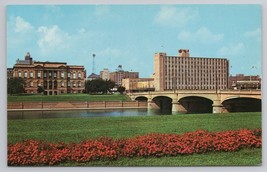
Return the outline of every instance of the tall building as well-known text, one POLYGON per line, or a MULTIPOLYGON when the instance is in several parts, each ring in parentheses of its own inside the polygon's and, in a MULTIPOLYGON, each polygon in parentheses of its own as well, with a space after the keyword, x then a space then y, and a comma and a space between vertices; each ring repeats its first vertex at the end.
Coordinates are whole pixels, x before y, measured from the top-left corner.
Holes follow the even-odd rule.
POLYGON ((170 90, 179 89, 206 90, 220 90, 228 88, 229 64, 228 60, 224 58, 218 58, 196 57, 190 57, 189 50, 187 49, 180 49, 178 56, 169 56, 165 53, 155 53, 154 58, 155 85, 155 90, 158 91, 170 90))
POLYGON ((244 89, 261 89, 261 80, 260 76, 256 75, 245 76, 244 74, 236 74, 236 76, 230 76, 229 79, 229 89, 233 89, 237 90, 244 89))
POLYGON ((23 78, 26 83, 25 88, 26 93, 36 94, 39 87, 43 87, 45 95, 55 95, 67 93, 82 93, 84 89, 84 85, 86 74, 86 70, 85 72, 84 66, 71 65, 67 65, 67 63, 63 62, 37 62, 33 60, 29 53, 27 53, 24 60, 20 60, 18 59, 16 63, 13 67, 13 77, 23 78))
POLYGON ((114 83, 118 86, 121 86, 122 84, 122 79, 131 78, 139 78, 139 72, 131 72, 122 70, 122 66, 120 65, 119 64, 117 71, 113 72, 110 73, 110 80, 116 82, 114 83))
POLYGON ((100 78, 104 80, 109 80, 110 78, 109 74, 110 76, 110 74, 109 70, 106 68, 105 68, 101 71, 100 72, 100 78))

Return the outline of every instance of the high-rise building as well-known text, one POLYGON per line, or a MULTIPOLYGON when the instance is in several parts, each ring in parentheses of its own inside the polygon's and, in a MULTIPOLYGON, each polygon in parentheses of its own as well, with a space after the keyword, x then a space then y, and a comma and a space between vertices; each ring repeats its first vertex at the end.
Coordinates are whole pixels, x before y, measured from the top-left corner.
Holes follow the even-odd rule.
POLYGON ((169 56, 165 53, 155 53, 154 58, 155 85, 155 91, 173 90, 177 89, 179 90, 183 89, 202 90, 220 90, 228 88, 229 64, 228 60, 224 58, 219 58, 197 57, 190 57, 188 49, 180 49, 178 56, 169 56))
POLYGON ((117 71, 113 72, 111 72, 109 76, 111 81, 114 81, 117 86, 121 86, 122 84, 122 79, 131 78, 139 78, 139 72, 133 72, 125 71, 123 70, 121 65, 119 65, 117 71))
POLYGON ((100 78, 104 80, 109 80, 110 78, 109 74, 110 76, 110 74, 109 70, 106 68, 105 68, 101 71, 100 72, 100 78))
POLYGON ((24 60, 17 60, 16 64, 13 67, 13 77, 23 78, 26 84, 25 89, 26 93, 36 94, 39 87, 43 87, 45 95, 55 95, 67 93, 82 93, 84 89, 84 85, 86 74, 86 70, 85 72, 84 66, 71 65, 67 65, 67 63, 63 62, 37 62, 33 60, 29 53, 27 53, 24 60))

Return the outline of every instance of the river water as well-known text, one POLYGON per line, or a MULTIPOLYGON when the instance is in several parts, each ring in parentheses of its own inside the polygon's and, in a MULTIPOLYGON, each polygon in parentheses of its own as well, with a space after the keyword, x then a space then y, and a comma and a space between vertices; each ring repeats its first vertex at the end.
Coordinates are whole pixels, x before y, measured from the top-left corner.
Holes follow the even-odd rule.
POLYGON ((153 111, 149 111, 146 109, 120 109, 116 110, 72 110, 64 111, 60 110, 54 111, 9 111, 8 114, 8 120, 25 119, 36 119, 57 118, 65 118, 84 117, 94 117, 115 116, 150 116, 154 115, 171 114, 171 112, 162 112, 154 110, 153 111))

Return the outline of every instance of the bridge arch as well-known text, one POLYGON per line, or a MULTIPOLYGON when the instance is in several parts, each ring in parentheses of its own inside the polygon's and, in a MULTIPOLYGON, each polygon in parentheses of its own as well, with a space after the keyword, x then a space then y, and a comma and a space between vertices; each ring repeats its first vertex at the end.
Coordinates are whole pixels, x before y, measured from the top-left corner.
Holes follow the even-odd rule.
POLYGON ((134 99, 137 101, 148 101, 148 98, 145 96, 139 96, 134 99))
POLYGON ((152 98, 152 102, 154 102, 154 103, 157 107, 157 108, 160 112, 161 113, 167 114, 171 114, 172 110, 172 98, 171 98, 167 96, 154 96, 156 97, 152 98))
POLYGON ((205 97, 199 96, 186 96, 184 97, 179 99, 178 101, 183 110, 179 113, 212 113, 213 107, 213 102, 212 100, 205 97))
POLYGON ((226 111, 231 112, 260 112, 261 110, 261 99, 249 97, 232 97, 225 99, 222 103, 222 104, 226 110, 226 111))

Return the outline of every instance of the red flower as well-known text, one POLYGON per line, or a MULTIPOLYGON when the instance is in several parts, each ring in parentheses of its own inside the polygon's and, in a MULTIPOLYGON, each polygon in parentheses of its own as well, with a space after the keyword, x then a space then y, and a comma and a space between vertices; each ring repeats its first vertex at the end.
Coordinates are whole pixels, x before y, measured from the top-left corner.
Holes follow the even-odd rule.
POLYGON ((234 131, 211 132, 200 130, 194 132, 190 132, 179 135, 175 134, 158 134, 152 133, 147 135, 139 136, 128 139, 122 139, 116 140, 104 137, 96 140, 88 140, 80 143, 72 144, 59 143, 55 144, 33 140, 27 140, 20 143, 12 144, 8 144, 8 165, 13 166, 46 165, 54 165, 59 163, 68 161, 83 162, 93 161, 103 159, 115 160, 120 157, 130 157, 139 156, 144 157, 153 156, 157 157, 166 156, 175 156, 179 154, 186 154, 201 153, 215 151, 236 151, 243 148, 259 148, 262 146, 261 129, 250 130, 244 129, 234 131))

